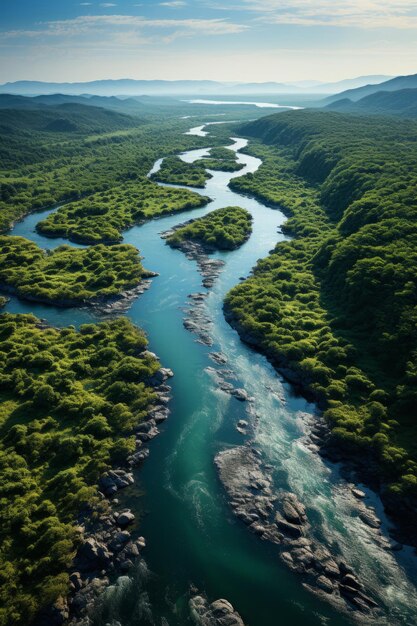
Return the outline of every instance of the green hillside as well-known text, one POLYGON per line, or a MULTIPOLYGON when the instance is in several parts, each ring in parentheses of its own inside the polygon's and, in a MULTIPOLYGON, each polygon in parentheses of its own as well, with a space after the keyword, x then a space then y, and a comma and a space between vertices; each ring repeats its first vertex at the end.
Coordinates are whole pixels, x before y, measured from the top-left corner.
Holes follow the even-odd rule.
POLYGON ((381 485, 386 504, 410 524, 416 520, 417 470, 417 363, 417 219, 417 123, 321 112, 303 111, 269 116, 240 128, 242 133, 254 139, 251 152, 265 161, 257 172, 232 181, 233 188, 256 195, 269 202, 281 205, 290 217, 285 228, 296 237, 292 241, 279 243, 269 257, 259 262, 252 276, 229 293, 226 300, 226 314, 245 339, 263 349, 278 366, 286 368, 288 375, 321 402, 332 431, 332 442, 340 452, 366 462, 366 472, 381 485))

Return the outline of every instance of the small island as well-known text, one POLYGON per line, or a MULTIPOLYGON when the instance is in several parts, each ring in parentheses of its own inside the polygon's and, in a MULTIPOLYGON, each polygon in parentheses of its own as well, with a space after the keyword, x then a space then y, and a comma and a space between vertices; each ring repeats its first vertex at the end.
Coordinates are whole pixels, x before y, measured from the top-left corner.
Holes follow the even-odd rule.
POLYGON ((183 247, 184 243, 189 241, 196 242, 201 245, 205 252, 211 252, 215 250, 232 250, 238 248, 249 238, 252 231, 252 216, 248 211, 240 207, 235 206, 231 206, 212 211, 206 216, 189 221, 168 233, 166 237, 167 243, 173 247, 183 247))
POLYGON ((206 170, 207 165, 202 159, 194 163, 187 163, 177 156, 164 158, 160 169, 151 176, 152 180, 169 184, 178 184, 198 188, 203 188, 207 180, 213 177, 206 170))
POLYGON ((244 163, 239 163, 235 152, 229 148, 223 147, 215 147, 210 149, 210 155, 197 161, 196 164, 200 164, 210 170, 215 170, 227 172, 233 172, 241 170, 244 166, 244 163))
POLYGON ((112 297, 121 297, 122 292, 135 288, 145 279, 155 275, 143 268, 138 250, 133 246, 125 244, 111 246, 99 245, 83 249, 63 245, 51 251, 45 251, 32 242, 22 237, 0 236, 0 288, 7 293, 14 294, 21 298, 62 306, 71 306, 83 304, 92 304, 106 300, 112 297))

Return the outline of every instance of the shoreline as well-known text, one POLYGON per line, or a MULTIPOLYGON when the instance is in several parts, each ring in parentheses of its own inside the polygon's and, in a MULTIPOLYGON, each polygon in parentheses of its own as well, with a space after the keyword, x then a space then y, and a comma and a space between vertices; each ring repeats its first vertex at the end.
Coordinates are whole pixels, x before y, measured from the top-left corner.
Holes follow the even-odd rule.
POLYGON ((101 475, 97 483, 97 494, 100 499, 98 506, 81 511, 74 523, 79 529, 82 538, 68 571, 70 584, 67 596, 58 598, 54 603, 41 610, 33 622, 33 626, 84 626, 94 613, 97 602, 115 577, 126 574, 143 560, 142 552, 146 545, 146 540, 140 533, 135 516, 130 510, 119 506, 118 492, 133 485, 135 481, 133 471, 139 468, 150 454, 149 443, 161 433, 158 427, 168 419, 170 412, 168 405, 171 399, 171 388, 166 382, 175 374, 169 369, 161 367, 147 384, 153 388, 157 396, 147 415, 134 429, 136 437, 136 451, 122 463, 109 469, 101 475))
MULTIPOLYGON (((405 502, 401 505, 387 494, 374 466, 371 458, 361 459, 358 454, 347 453, 331 439, 331 428, 323 422, 312 427, 313 441, 319 448, 319 454, 328 461, 340 464, 344 473, 348 473, 351 481, 357 484, 362 483, 378 494, 386 514, 393 527, 389 532, 389 536, 400 544, 404 544, 413 548, 417 548, 417 539, 415 533, 415 525, 410 511, 405 502)), ((224 317, 228 324, 238 333, 240 340, 257 352, 265 356, 279 374, 303 397, 308 401, 314 403, 321 412, 325 407, 325 399, 310 389, 309 384, 295 369, 290 368, 286 362, 279 362, 269 354, 267 349, 262 348, 260 341, 253 335, 248 333, 224 302, 223 309, 224 317)))

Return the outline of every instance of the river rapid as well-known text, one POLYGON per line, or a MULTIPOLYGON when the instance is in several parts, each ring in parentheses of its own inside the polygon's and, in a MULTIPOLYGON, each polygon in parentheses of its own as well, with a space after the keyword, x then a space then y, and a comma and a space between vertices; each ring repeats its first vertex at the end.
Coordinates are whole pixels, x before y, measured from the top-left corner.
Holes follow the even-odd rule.
MULTIPOLYGON (((381 533, 367 526, 357 515, 357 501, 338 467, 323 460, 308 438, 311 422, 319 418, 314 407, 292 391, 263 356, 248 348, 224 319, 221 305, 228 290, 249 274, 258 259, 264 257, 284 235, 279 230, 286 217, 280 212, 228 189, 230 179, 257 170, 262 161, 240 152, 248 142, 238 138, 231 144, 244 168, 237 173, 213 172, 204 189, 194 190, 212 198, 206 207, 134 226, 124 234, 124 242, 137 246, 144 258, 144 267, 159 273, 149 290, 133 302, 127 316, 145 330, 149 339, 149 349, 157 353, 164 367, 173 368, 171 418, 161 427, 162 432, 150 445, 151 456, 137 473, 135 486, 120 498, 140 519, 140 532, 147 538, 146 567, 141 564, 131 577, 122 576, 106 592, 96 624, 181 626, 189 623, 186 607, 190 582, 211 599, 228 598, 248 626, 317 626, 324 623, 339 626, 352 623, 353 617, 341 613, 303 587, 300 578, 280 561, 277 549, 261 541, 233 517, 213 462, 218 451, 244 443, 244 436, 235 429, 240 418, 253 424, 253 444, 273 468, 274 486, 294 492, 305 506, 316 539, 353 567, 384 611, 374 624, 417 624, 416 564, 411 550, 405 547, 399 553, 388 550, 384 541, 388 528, 378 497, 367 489, 365 503, 374 506, 383 523, 381 533), (196 263, 187 259, 182 252, 168 247, 159 234, 189 219, 232 204, 247 208, 253 216, 253 236, 238 250, 213 254, 225 264, 203 304, 213 345, 203 345, 182 324, 191 293, 204 292, 196 263), (233 386, 246 389, 254 401, 245 404, 219 389, 214 372, 206 368, 228 368, 233 386), (208 353, 221 352, 228 358, 225 366, 216 365, 208 353)), ((63 309, 11 299, 6 308, 9 312, 33 313, 55 325, 79 324, 96 319, 87 309, 63 309)), ((53 209, 30 215, 14 227, 11 234, 27 237, 46 249, 62 244, 64 240, 43 238, 33 227, 53 209)), ((190 162, 208 154, 205 149, 183 153, 182 160, 190 162)), ((209 138, 209 130, 198 126, 188 132, 209 138)), ((152 171, 161 166, 158 160, 152 171)))

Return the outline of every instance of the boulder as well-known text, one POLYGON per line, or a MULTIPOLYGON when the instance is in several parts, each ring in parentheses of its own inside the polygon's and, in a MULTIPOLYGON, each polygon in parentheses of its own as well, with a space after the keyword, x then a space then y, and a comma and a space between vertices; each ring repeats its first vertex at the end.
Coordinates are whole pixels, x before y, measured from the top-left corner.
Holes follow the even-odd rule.
POLYGON ((105 544, 97 541, 94 537, 88 537, 79 547, 74 561, 78 569, 82 572, 88 572, 100 570, 107 567, 111 560, 112 555, 105 544))
POLYGON ((132 523, 135 519, 135 515, 129 510, 123 512, 118 516, 117 520, 117 524, 122 527, 125 527, 132 523))

